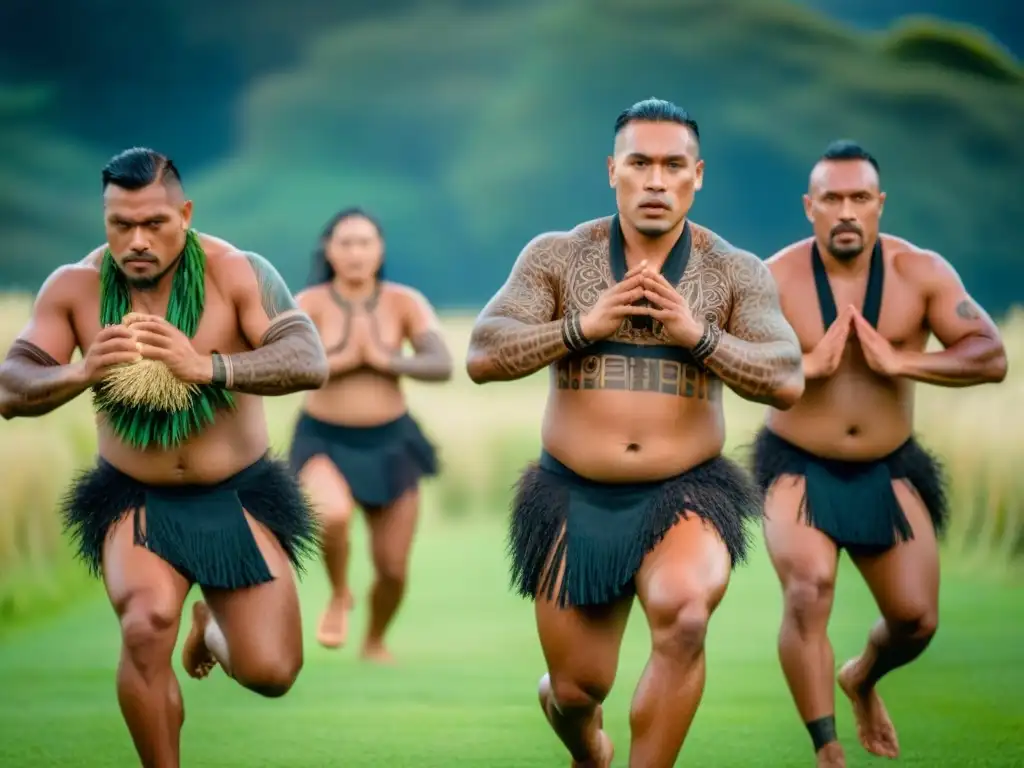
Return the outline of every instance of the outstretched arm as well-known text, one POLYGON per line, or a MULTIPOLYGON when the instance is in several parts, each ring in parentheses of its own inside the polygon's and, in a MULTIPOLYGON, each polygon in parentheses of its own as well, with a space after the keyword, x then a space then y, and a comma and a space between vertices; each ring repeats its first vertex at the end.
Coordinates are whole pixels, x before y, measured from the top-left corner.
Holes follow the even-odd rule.
POLYGON ((424 381, 442 382, 450 379, 453 367, 452 358, 440 328, 440 324, 432 307, 419 292, 411 291, 406 299, 409 306, 405 335, 410 339, 414 352, 412 356, 397 354, 388 361, 387 368, 389 372, 424 381))
POLYGON ((541 370, 568 353, 569 349, 563 339, 563 320, 554 318, 557 305, 558 276, 567 262, 569 245, 563 235, 551 233, 536 237, 520 253, 507 280, 481 312, 471 334, 467 358, 467 373, 476 384, 519 379, 541 370))
POLYGON ((936 258, 927 296, 927 323, 945 350, 929 353, 899 353, 901 375, 922 382, 949 387, 962 387, 980 384, 1001 382, 1007 374, 1007 357, 999 330, 987 313, 971 298, 955 270, 944 259, 936 258))
POLYGON ((69 363, 77 345, 70 315, 70 300, 76 281, 71 267, 62 267, 47 279, 37 295, 29 322, 13 343, 0 367, 0 415, 5 419, 43 415, 72 400, 88 388, 89 384, 83 362, 69 363))
POLYGON ((753 254, 737 251, 724 260, 727 283, 733 290, 733 308, 726 330, 715 333, 711 328, 702 347, 700 342, 693 351, 705 353, 704 366, 743 398, 782 410, 792 407, 802 396, 805 384, 802 368, 802 354, 797 336, 782 312, 775 282, 768 268, 753 254))
POLYGON ((249 343, 257 348, 251 351, 229 355, 213 354, 211 365, 211 382, 233 391, 264 396, 284 395, 299 391, 317 389, 327 381, 328 366, 324 349, 318 332, 308 315, 301 310, 280 275, 269 261, 256 253, 244 253, 250 269, 240 275, 237 283, 240 326, 249 343))

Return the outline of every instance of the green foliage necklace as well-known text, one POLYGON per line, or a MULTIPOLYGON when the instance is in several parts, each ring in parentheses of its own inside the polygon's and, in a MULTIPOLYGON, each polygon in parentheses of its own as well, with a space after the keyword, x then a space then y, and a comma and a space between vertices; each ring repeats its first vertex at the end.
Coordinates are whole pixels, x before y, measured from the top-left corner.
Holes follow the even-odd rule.
MULTIPOLYGON (((210 385, 187 385, 176 379, 162 363, 144 360, 117 369, 94 388, 94 404, 98 412, 103 413, 117 436, 135 449, 144 449, 154 445, 167 449, 178 445, 213 422, 217 410, 234 408, 234 399, 229 391, 210 385)), ((195 230, 188 230, 185 247, 173 277, 166 319, 190 339, 196 334, 204 308, 206 257, 195 230)), ((127 281, 115 262, 112 253, 107 248, 101 265, 100 318, 102 327, 119 324, 133 310, 127 281)))

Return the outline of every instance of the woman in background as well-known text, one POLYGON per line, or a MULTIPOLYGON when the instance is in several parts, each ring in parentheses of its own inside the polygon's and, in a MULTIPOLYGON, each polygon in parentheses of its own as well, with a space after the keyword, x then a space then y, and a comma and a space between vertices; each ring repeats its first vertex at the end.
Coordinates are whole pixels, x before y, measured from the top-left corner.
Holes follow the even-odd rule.
POLYGON ((324 388, 306 394, 293 437, 289 461, 319 513, 322 530, 322 549, 332 593, 316 634, 323 647, 338 648, 348 639, 348 613, 354 603, 347 582, 350 518, 357 503, 364 511, 369 529, 375 579, 370 592, 370 620, 361 656, 372 661, 391 661, 383 638, 404 594, 410 550, 418 515, 420 478, 438 474, 436 452, 409 413, 399 380, 402 375, 425 381, 448 381, 453 363, 432 307, 419 291, 382 279, 384 237, 376 219, 354 207, 335 214, 322 232, 308 287, 296 297, 316 325, 328 354, 331 376, 324 388), (415 355, 405 357, 400 351, 405 340, 411 343, 415 355))

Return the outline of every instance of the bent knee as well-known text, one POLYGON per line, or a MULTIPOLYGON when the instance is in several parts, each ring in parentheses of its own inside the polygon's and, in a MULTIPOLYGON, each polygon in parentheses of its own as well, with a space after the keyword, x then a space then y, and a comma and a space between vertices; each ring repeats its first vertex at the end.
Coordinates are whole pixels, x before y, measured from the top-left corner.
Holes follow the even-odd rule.
POLYGON ((812 573, 791 576, 784 585, 784 599, 786 615, 800 625, 808 625, 814 623, 826 622, 834 599, 835 581, 831 574, 824 573, 816 574, 812 573))
POLYGON ((232 659, 232 677, 244 687, 267 698, 277 698, 285 695, 295 683, 303 665, 302 653, 291 655, 283 655, 271 658, 250 660, 240 663, 232 659))
POLYGON ((555 705, 561 714, 585 713, 591 711, 602 703, 607 697, 611 689, 612 679, 604 679, 600 676, 586 676, 563 674, 551 674, 550 679, 550 689, 552 698, 555 705))
POLYGON ((672 600, 662 601, 655 605, 647 605, 647 612, 651 627, 653 648, 655 652, 679 658, 686 658, 698 655, 703 651, 712 610, 717 603, 713 596, 702 591, 696 591, 689 593, 682 593, 672 600))
POLYGON ((122 606, 118 606, 122 640, 126 652, 133 657, 146 655, 157 650, 167 650, 168 654, 173 650, 180 618, 180 608, 175 606, 169 601, 163 601, 148 595, 137 595, 127 599, 122 606))
POLYGON ((896 615, 886 618, 890 631, 899 636, 908 639, 920 641, 929 641, 936 634, 938 627, 938 610, 931 606, 921 606, 902 611, 896 615))

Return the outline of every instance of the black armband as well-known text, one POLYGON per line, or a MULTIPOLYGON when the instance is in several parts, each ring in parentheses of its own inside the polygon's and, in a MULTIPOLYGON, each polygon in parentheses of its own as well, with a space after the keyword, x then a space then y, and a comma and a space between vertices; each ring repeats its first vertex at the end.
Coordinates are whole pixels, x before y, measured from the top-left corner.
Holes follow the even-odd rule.
POLYGON ((23 339, 17 339, 12 343, 7 355, 7 359, 15 359, 20 358, 31 362, 41 366, 52 367, 58 366, 61 364, 48 353, 37 345, 23 339))

